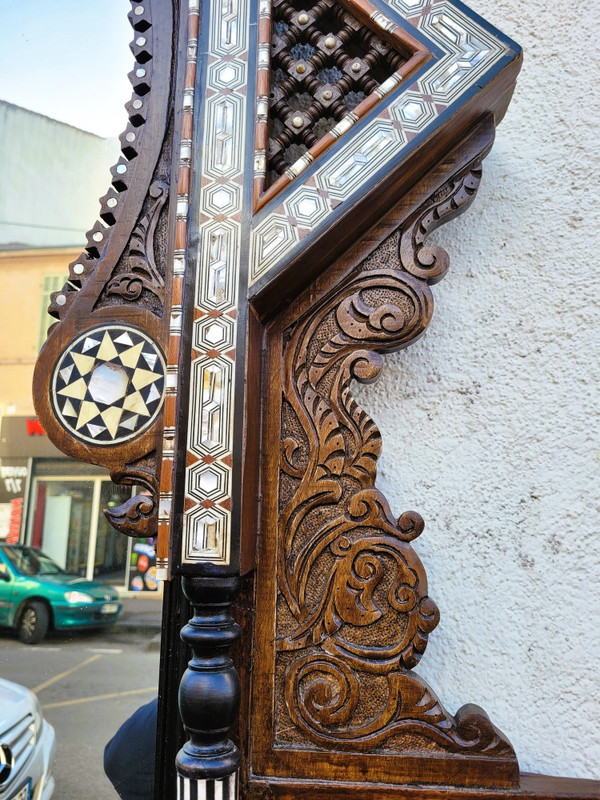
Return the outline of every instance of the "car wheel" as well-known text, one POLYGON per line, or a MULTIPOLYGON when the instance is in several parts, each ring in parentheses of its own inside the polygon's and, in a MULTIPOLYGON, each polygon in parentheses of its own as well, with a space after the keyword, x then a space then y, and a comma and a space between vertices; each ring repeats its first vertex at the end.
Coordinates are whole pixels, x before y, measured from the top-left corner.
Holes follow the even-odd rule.
POLYGON ((19 638, 22 643, 29 644, 36 644, 42 641, 47 632, 49 624, 49 613, 47 607, 41 602, 32 601, 27 603, 20 616, 19 623, 19 638))

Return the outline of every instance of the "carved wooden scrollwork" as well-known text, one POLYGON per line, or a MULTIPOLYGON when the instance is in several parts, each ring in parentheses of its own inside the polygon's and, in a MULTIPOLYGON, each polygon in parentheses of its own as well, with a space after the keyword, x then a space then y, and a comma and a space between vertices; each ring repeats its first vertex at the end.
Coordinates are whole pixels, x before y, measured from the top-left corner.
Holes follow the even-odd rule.
POLYGON ((160 457, 161 409, 164 401, 171 278, 165 259, 168 250, 173 121, 171 76, 173 17, 177 9, 167 2, 133 2, 129 18, 135 34, 132 48, 136 61, 130 76, 134 92, 126 107, 130 118, 121 138, 122 155, 111 171, 111 188, 101 200, 100 219, 87 234, 87 247, 69 266, 69 277, 62 289, 52 295, 49 312, 60 321, 52 326, 36 367, 34 382, 37 412, 47 431, 68 455, 108 468, 114 481, 140 487, 144 493, 105 513, 113 525, 128 536, 153 536, 157 527, 157 465, 160 457))
POLYGON ((448 254, 440 247, 426 245, 426 238, 440 226, 467 210, 475 198, 481 180, 482 168, 479 160, 437 192, 426 207, 417 210, 404 226, 400 242, 399 251, 402 267, 408 272, 416 277, 425 279, 430 284, 435 284, 443 278, 449 266, 448 254))
POLYGON ((431 688, 413 670, 425 652, 429 636, 439 623, 439 610, 428 592, 425 570, 412 544, 425 527, 420 514, 409 510, 396 518, 375 483, 382 438, 374 422, 352 396, 352 381, 372 382, 380 375, 382 354, 404 348, 423 334, 434 312, 431 284, 440 278, 449 264, 446 252, 426 245, 428 233, 470 206, 481 179, 481 158, 468 161, 434 190, 430 197, 399 219, 396 228, 337 285, 317 302, 304 302, 274 336, 273 365, 280 365, 273 396, 280 391, 280 455, 278 467, 276 557, 266 558, 276 569, 273 717, 272 745, 279 758, 283 749, 307 748, 346 755, 349 764, 361 755, 406 758, 407 752, 420 758, 475 758, 480 785, 514 785, 519 772, 512 745, 478 705, 463 705, 454 716, 446 710, 431 688), (486 762, 493 767, 486 777, 486 762))
MULTIPOLYGON (((278 567, 278 587, 287 609, 279 615, 278 651, 294 656, 285 658, 284 695, 292 722, 315 744, 363 750, 383 746, 402 731, 420 735, 451 751, 474 751, 496 756, 514 755, 511 746, 480 709, 468 706, 453 719, 422 680, 411 673, 425 651, 428 637, 439 621, 438 608, 428 595, 425 571, 410 542, 423 531, 423 519, 414 512, 406 512, 396 521, 382 493, 375 488, 376 464, 381 448, 380 431, 352 397, 351 380, 374 381, 383 365, 379 353, 400 349, 419 337, 430 321, 434 303, 427 282, 413 275, 417 259, 422 258, 427 233, 473 199, 481 169, 478 163, 444 187, 408 222, 401 237, 397 233, 334 295, 289 331, 285 347, 283 392, 278 567), (410 273, 398 256, 407 235, 414 243, 410 273)), ((443 262, 438 249, 435 262, 443 262)))
POLYGON ((108 294, 118 295, 127 300, 136 301, 140 299, 144 290, 155 295, 159 304, 158 311, 164 311, 164 274, 156 263, 155 256, 155 235, 161 212, 168 199, 168 184, 161 180, 153 182, 149 189, 148 210, 140 219, 133 231, 121 268, 117 267, 105 290, 108 294))

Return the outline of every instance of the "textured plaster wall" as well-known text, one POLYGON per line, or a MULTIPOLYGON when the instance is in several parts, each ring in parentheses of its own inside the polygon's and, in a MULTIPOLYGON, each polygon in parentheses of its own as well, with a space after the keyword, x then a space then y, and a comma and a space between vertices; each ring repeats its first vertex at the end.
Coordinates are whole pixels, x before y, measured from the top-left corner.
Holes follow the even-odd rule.
POLYGON ((526 56, 515 96, 485 165, 483 185, 471 211, 434 234, 451 256, 450 272, 434 289, 437 310, 426 336, 412 347, 386 359, 382 377, 374 386, 360 387, 357 398, 378 423, 385 441, 378 482, 397 514, 412 507, 424 516, 427 528, 415 544, 428 572, 430 593, 441 609, 441 622, 418 669, 452 712, 467 701, 482 705, 515 746, 523 770, 600 779, 600 599, 599 382, 600 294, 597 186, 599 99, 597 72, 590 63, 599 35, 597 0, 549 3, 544 0, 473 0, 469 5, 522 45, 526 56))

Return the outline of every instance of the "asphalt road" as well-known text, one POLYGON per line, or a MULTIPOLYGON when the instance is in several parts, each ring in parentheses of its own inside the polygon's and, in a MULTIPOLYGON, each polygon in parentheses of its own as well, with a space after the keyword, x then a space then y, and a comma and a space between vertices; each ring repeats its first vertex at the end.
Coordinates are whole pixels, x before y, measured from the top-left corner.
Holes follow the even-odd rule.
POLYGON ((35 691, 41 703, 44 716, 56 729, 57 755, 54 773, 56 781, 54 800, 80 800, 87 797, 96 800, 119 800, 103 771, 103 748, 122 722, 137 708, 151 699, 156 693, 159 652, 147 652, 148 637, 137 633, 85 632, 71 636, 55 635, 36 646, 22 645, 13 634, 3 629, 0 633, 0 676, 19 683, 35 691))

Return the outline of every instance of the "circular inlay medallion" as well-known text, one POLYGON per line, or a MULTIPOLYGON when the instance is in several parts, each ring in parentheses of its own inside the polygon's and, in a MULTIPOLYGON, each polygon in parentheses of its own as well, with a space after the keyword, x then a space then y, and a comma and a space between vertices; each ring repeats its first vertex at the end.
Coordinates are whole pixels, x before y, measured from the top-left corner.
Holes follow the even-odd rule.
POLYGON ((157 345, 144 333, 136 328, 120 325, 104 325, 88 331, 71 343, 59 359, 54 370, 52 385, 52 401, 56 415, 66 429, 78 439, 98 445, 120 444, 137 436, 154 422, 162 406, 165 388, 165 361, 157 345))

